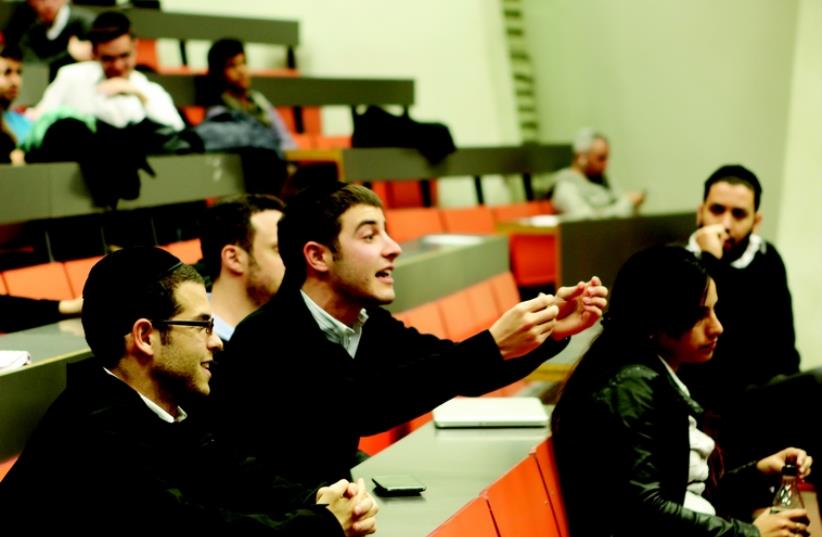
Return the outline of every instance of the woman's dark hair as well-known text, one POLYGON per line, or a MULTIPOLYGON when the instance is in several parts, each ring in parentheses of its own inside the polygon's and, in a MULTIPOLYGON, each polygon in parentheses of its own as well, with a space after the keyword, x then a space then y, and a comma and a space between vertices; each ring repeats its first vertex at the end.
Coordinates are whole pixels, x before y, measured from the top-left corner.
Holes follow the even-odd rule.
POLYGON ((657 336, 663 334, 673 337, 679 337, 692 328, 701 317, 709 283, 709 276, 703 264, 688 250, 675 246, 657 246, 635 254, 619 269, 609 301, 609 306, 603 320, 603 331, 583 357, 568 380, 551 421, 556 429, 562 413, 563 403, 578 397, 586 397, 627 364, 653 360, 658 353, 657 336))

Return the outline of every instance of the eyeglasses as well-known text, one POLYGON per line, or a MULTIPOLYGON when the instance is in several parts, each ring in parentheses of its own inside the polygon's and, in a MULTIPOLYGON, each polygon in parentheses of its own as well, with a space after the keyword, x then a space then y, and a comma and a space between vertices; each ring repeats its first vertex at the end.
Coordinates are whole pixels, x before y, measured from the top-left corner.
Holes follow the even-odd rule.
POLYGON ((210 319, 201 321, 191 320, 162 320, 153 322, 155 325, 166 326, 184 326, 204 328, 207 335, 211 335, 213 332, 215 319, 212 316, 210 319))

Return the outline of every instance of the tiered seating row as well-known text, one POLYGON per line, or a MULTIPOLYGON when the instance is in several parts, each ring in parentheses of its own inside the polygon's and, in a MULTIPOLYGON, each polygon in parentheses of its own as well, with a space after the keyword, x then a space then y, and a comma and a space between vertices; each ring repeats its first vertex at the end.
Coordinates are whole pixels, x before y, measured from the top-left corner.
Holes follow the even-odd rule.
MULTIPOLYGON (((488 234, 494 233, 498 223, 543 214, 554 214, 554 209, 548 200, 503 205, 495 207, 479 206, 464 208, 411 208, 386 210, 388 231, 395 240, 402 242, 432 234, 445 233, 488 234)), ((510 233, 509 238, 510 266, 519 287, 543 286, 556 283, 558 278, 558 264, 557 259, 558 243, 556 235, 539 234, 510 233)))
MULTIPOLYGON (((54 262, 5 271, 0 274, 0 294, 9 294, 17 296, 38 299, 65 300, 81 296, 86 279, 91 268, 102 256, 87 258, 62 262, 54 262)), ((199 240, 190 240, 161 246, 187 263, 194 263, 202 257, 199 240)))
POLYGON ((551 438, 550 437, 531 450, 530 454, 482 492, 479 497, 471 501, 429 535, 436 537, 456 537, 466 535, 486 537, 569 537, 564 505, 561 497, 551 438))

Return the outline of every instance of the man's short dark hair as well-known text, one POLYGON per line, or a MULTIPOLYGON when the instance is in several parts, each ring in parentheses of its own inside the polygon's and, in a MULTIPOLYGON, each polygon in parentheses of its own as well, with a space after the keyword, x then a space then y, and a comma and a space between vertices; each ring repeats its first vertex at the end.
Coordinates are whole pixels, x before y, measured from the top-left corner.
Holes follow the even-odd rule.
POLYGON ((286 268, 285 278, 288 283, 296 285, 304 282, 307 274, 303 248, 310 241, 318 242, 330 248, 333 253, 339 248, 338 237, 341 230, 341 216, 353 206, 364 205, 382 208, 382 204, 378 196, 367 188, 359 185, 336 182, 332 184, 306 188, 290 198, 278 227, 278 237, 281 257, 286 268))
POLYGON ((757 177, 753 172, 741 165, 725 165, 716 170, 705 182, 704 190, 703 201, 707 200, 711 187, 718 182, 726 182, 733 185, 741 184, 751 189, 754 195, 754 201, 755 211, 759 209, 761 199, 762 189, 761 185, 757 177))
POLYGON ((88 38, 91 42, 93 47, 97 47, 99 44, 109 42, 124 35, 134 36, 131 30, 131 22, 125 14, 117 11, 106 11, 97 16, 93 22, 90 30, 88 34, 88 38))
POLYGON ((23 55, 22 51, 19 47, 12 45, 8 45, 1 48, 0 51, 0 58, 10 59, 19 62, 23 62, 23 55))
POLYGON ((224 38, 213 43, 208 52, 208 75, 216 80, 222 80, 223 72, 228 61, 238 55, 245 53, 243 43, 239 40, 231 38, 224 38))
POLYGON ((236 245, 251 253, 255 230, 250 219, 255 214, 268 210, 274 210, 282 212, 284 208, 283 202, 274 196, 262 194, 246 194, 227 198, 219 202, 205 211, 201 219, 200 236, 203 259, 207 274, 214 280, 219 276, 221 269, 221 252, 226 245, 236 245))
MULTIPOLYGON (((108 255, 92 267, 83 290, 82 322, 86 339, 94 355, 105 367, 115 367, 125 352, 125 337, 130 331, 135 321, 141 318, 146 318, 152 321, 166 320, 179 313, 180 307, 174 296, 177 286, 186 281, 202 283, 202 279, 193 267, 183 264, 178 258, 159 248, 138 247, 124 249, 108 255)), ((166 329, 157 329, 164 333, 166 329)))

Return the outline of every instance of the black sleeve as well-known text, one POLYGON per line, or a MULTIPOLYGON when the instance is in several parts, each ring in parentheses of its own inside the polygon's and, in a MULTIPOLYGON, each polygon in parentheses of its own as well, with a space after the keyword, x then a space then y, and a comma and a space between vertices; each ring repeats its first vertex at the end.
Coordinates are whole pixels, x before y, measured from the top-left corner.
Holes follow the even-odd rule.
POLYGON ((381 311, 385 318, 379 319, 380 331, 391 336, 385 339, 392 343, 384 352, 376 354, 361 362, 353 392, 363 396, 362 435, 373 434, 418 416, 457 395, 478 396, 521 379, 545 361, 559 352, 568 343, 549 340, 526 356, 507 360, 503 359, 489 331, 485 330, 459 343, 418 332, 415 328, 405 327, 402 322, 381 311))
POLYGON ((49 300, 40 300, 4 295, 0 295, 0 332, 9 332, 21 330, 56 322, 62 317, 59 311, 59 301, 49 300))

